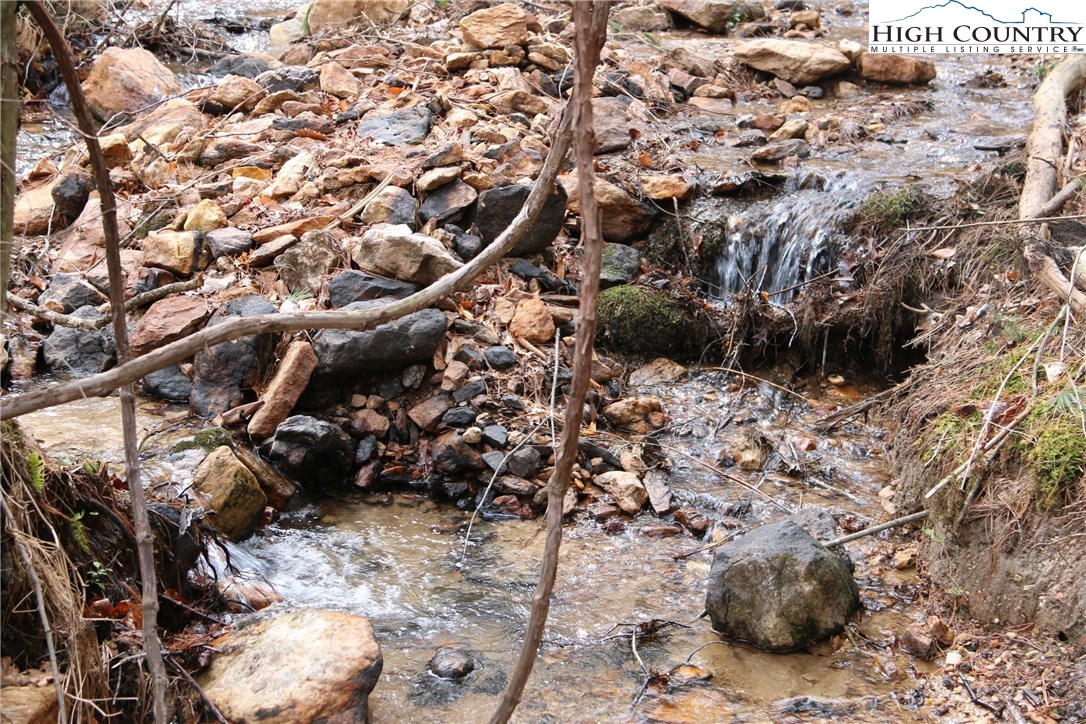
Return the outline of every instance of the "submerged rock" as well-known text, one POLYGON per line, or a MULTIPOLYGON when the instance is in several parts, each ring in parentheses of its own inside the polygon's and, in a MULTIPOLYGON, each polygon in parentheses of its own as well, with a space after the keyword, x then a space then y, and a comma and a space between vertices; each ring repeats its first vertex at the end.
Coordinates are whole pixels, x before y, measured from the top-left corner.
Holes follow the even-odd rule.
POLYGON ((475 668, 475 659, 468 652, 457 649, 441 649, 434 654, 429 663, 429 670, 436 676, 447 679, 460 679, 471 673, 475 668))
POLYGON ((213 522, 215 529, 232 541, 240 540, 248 534, 263 511, 267 501, 255 476, 234 455, 230 447, 222 445, 210 453, 196 469, 193 481, 193 489, 206 498, 208 504, 215 514, 213 522))
POLYGON ((362 617, 316 609, 285 610, 273 605, 266 613, 244 622, 213 642, 215 654, 208 669, 197 676, 201 688, 227 719, 235 722, 304 723, 323 722, 363 722, 368 720, 368 697, 379 679, 384 660, 370 622, 362 617))
POLYGON ((761 527, 742 538, 717 550, 709 577, 706 604, 714 629, 769 651, 786 652, 805 648, 841 631, 860 605, 857 585, 846 563, 821 545, 793 521, 786 520, 761 527))

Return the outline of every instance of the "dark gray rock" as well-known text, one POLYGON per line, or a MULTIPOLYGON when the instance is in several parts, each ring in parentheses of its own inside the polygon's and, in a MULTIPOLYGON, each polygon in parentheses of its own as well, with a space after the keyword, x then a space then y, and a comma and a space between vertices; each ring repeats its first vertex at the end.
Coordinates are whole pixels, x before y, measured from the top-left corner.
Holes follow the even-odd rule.
POLYGON ((364 465, 374 458, 377 452, 377 440, 375 436, 371 435, 367 435, 359 440, 355 454, 355 462, 360 465, 364 465))
MULTIPOLYGON (((399 369, 411 362, 428 360, 443 342, 446 329, 445 314, 435 309, 426 309, 366 331, 340 330, 323 330, 315 335, 312 345, 319 361, 315 376, 343 378, 356 377, 368 372, 399 369)), ((345 306, 345 310, 367 309, 387 303, 387 300, 372 300, 351 303, 345 306)), ((382 394, 386 398, 394 396, 382 394)))
POLYGON ((419 288, 417 285, 397 280, 392 280, 355 270, 344 270, 333 277, 328 284, 329 299, 332 307, 343 307, 353 302, 387 298, 403 299, 417 292, 419 288))
POLYGON ((305 415, 295 415, 284 420, 277 428, 275 434, 261 446, 261 452, 273 462, 285 474, 306 486, 321 487, 339 486, 345 483, 354 466, 356 452, 349 436, 337 426, 329 422, 305 415))
POLYGON ((540 469, 542 464, 540 452, 530 445, 519 449, 514 452, 509 456, 508 463, 509 471, 514 475, 518 477, 527 479, 532 478, 540 469))
MULTIPOLYGON (((103 371, 114 363, 116 352, 114 338, 111 327, 107 325, 97 330, 86 331, 57 325, 44 343, 43 350, 45 362, 51 371, 59 373, 92 374, 103 371)), ((73 312, 71 316, 86 320, 97 319, 101 316, 94 306, 83 306, 73 312)))
POLYGON ((255 78, 261 74, 271 70, 271 64, 263 58, 246 54, 228 56, 220 59, 210 69, 209 73, 216 76, 235 75, 250 78, 255 78))
MULTIPOLYGON (((170 272, 166 270, 152 267, 138 267, 129 276, 125 283, 124 293, 127 298, 146 292, 176 281, 176 277, 170 272)), ((105 281, 105 287, 99 287, 98 280, 94 274, 98 268, 97 266, 88 273, 88 281, 101 290, 104 295, 108 295, 108 277, 105 281)))
POLYGON ((404 393, 405 389, 402 384, 400 377, 398 375, 395 377, 391 377, 378 382, 376 389, 376 394, 386 400, 398 397, 404 393))
MULTIPOLYGON (((489 245, 506 229, 523 207, 531 189, 529 185, 514 185, 485 191, 479 195, 474 218, 474 223, 485 245, 489 245)), ((555 191, 547 200, 536 222, 509 254, 515 256, 540 252, 553 242, 562 228, 565 216, 567 194, 561 184, 556 184, 555 191)))
POLYGON ((434 654, 429 663, 429 670, 436 676, 446 679, 460 679, 471 673, 475 667, 475 659, 467 652, 456 649, 441 649, 434 654))
POLYGON ((535 280, 543 291, 556 291, 566 293, 576 293, 576 287, 565 280, 560 278, 549 270, 531 263, 523 259, 518 259, 509 269, 510 273, 527 280, 535 280))
POLYGON ((155 397, 172 401, 187 402, 191 396, 192 382, 186 375, 181 372, 179 365, 175 364, 147 375, 142 381, 142 387, 144 394, 155 397))
POLYGON ((85 306, 92 306, 96 307, 107 301, 106 297, 77 273, 56 273, 52 278, 47 289, 39 298, 38 304, 43 305, 51 301, 61 305, 65 314, 85 306))
POLYGON ((485 382, 481 380, 475 380, 468 383, 452 393, 453 400, 458 404, 475 398, 480 395, 485 395, 487 391, 485 382))
POLYGON ((360 215, 360 221, 367 224, 373 224, 386 223, 392 225, 402 224, 407 226, 414 232, 417 228, 419 206, 418 202, 410 192, 400 187, 389 186, 379 193, 365 208, 360 215))
POLYGON ((250 250, 253 245, 253 234, 234 227, 226 227, 207 232, 203 237, 212 257, 216 259, 223 256, 235 256, 250 250))
POLYGON ((627 245, 616 243, 604 243, 602 265, 600 280, 602 287, 608 287, 630 282, 639 275, 641 262, 640 252, 636 249, 627 245))
POLYGON ((793 521, 785 520, 762 527, 717 550, 709 577, 706 604, 714 629, 769 651, 781 652, 798 650, 819 642, 841 631, 860 605, 857 585, 846 563, 826 549, 793 521))
POLYGON ((452 224, 445 224, 445 230, 453 234, 453 243, 454 249, 459 257, 466 262, 475 257, 482 249, 484 245, 480 237, 475 235, 469 234, 459 227, 452 224))
POLYGON ((401 374, 401 381, 405 388, 412 389, 418 389, 425 379, 428 369, 425 365, 419 364, 414 364, 404 368, 401 374))
POLYGON ((90 193, 96 186, 94 177, 82 171, 76 171, 63 174, 53 187, 51 193, 54 204, 53 231, 67 227, 76 220, 86 205, 90 193))
POLYGON ((429 134, 431 123, 431 112, 425 108, 416 107, 393 111, 388 113, 371 113, 364 116, 357 129, 358 137, 369 137, 375 141, 393 146, 418 144, 424 141, 429 134))
POLYGON ((810 156, 810 147, 803 139, 792 139, 771 143, 751 153, 751 159, 756 162, 771 163, 778 162, 789 156, 796 156, 800 158, 806 158, 810 156))
POLYGON ((499 451, 491 451, 482 455, 482 459, 490 469, 500 474, 504 474, 508 472, 508 465, 505 461, 505 454, 499 451))
POLYGON ((269 94, 281 91, 291 91, 299 93, 319 87, 319 77, 316 71, 304 66, 284 66, 279 68, 266 71, 256 76, 254 80, 266 90, 269 94))
POLYGON ((494 424, 484 427, 482 431, 482 439, 487 444, 497 448, 504 448, 508 441, 508 430, 503 426, 494 424))
POLYGON ((472 425, 475 421, 477 417, 477 413, 471 407, 454 407, 445 412, 441 421, 442 426, 456 428, 466 428, 472 425))
POLYGON ((500 401, 503 406, 513 410, 522 411, 526 409, 524 404, 520 397, 514 394, 506 394, 501 396, 500 401))
MULTIPOLYGON (((261 371, 262 363, 270 353, 275 341, 273 335, 253 335, 229 342, 221 343, 197 353, 194 360, 194 374, 190 405, 194 413, 201 417, 210 418, 242 403, 244 399, 243 390, 252 387, 261 371)), ((278 312, 276 307, 259 295, 253 294, 229 302, 214 313, 205 327, 211 327, 233 317, 248 317, 278 312)))
POLYGON ((470 369, 477 370, 482 368, 485 362, 485 358, 482 352, 478 348, 471 345, 463 345, 454 356, 454 359, 467 365, 470 369))
POLYGON ((487 363, 495 370, 502 370, 517 366, 519 364, 519 360, 515 352, 502 344, 485 348, 483 353, 487 363))
POLYGON ((457 219, 476 201, 478 195, 476 190, 458 178, 430 192, 422 204, 420 210, 420 216, 427 221, 433 219, 440 223, 457 219))
POLYGON ((468 443, 464 442, 460 431, 450 431, 440 435, 433 445, 433 465, 436 472, 445 476, 455 476, 480 471, 486 468, 486 464, 481 456, 468 443))

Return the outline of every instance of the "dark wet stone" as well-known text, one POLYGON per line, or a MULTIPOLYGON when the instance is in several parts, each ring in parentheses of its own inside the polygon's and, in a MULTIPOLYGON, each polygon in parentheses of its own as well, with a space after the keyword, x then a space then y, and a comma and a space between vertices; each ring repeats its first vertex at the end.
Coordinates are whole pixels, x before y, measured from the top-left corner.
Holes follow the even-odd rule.
POLYGON ((452 396, 454 401, 458 404, 472 399, 480 395, 485 395, 487 391, 485 382, 481 380, 477 380, 469 382, 459 389, 453 392, 452 396))
POLYGON ((482 459, 491 470, 496 471, 500 474, 508 473, 508 465, 504 462, 505 458, 504 452, 496 451, 491 451, 482 455, 482 459))
MULTIPOLYGON (((318 359, 317 377, 355 378, 367 372, 400 369, 409 362, 429 360, 444 340, 446 325, 445 314, 435 309, 426 309, 366 331, 340 330, 323 330, 314 336, 313 347, 318 359)), ((344 310, 360 310, 383 304, 386 300, 371 300, 351 303, 345 306, 344 310)), ((395 396, 382 394, 386 399, 395 396)))
POLYGON ((522 411, 526 408, 520 397, 514 394, 505 394, 500 399, 501 404, 510 409, 515 410, 522 411))
MULTIPOLYGON (((51 371, 61 373, 92 374, 100 372, 111 366, 115 359, 116 349, 111 326, 107 325, 99 329, 86 331, 57 325, 43 344, 43 351, 45 362, 51 371)), ((102 317, 94 306, 82 306, 70 315, 78 319, 90 320, 102 317)))
POLYGON ((210 74, 218 76, 233 75, 249 78, 255 78, 261 74, 271 70, 271 64, 265 59, 245 54, 228 56, 220 59, 210 68, 210 74))
POLYGON ((486 361, 494 370, 502 370, 514 367, 519 363, 519 359, 514 351, 503 345, 497 345, 495 346, 487 347, 483 352, 486 361))
MULTIPOLYGON (((513 185, 500 188, 487 190, 480 194, 475 213, 474 222, 485 245, 491 244, 509 225, 523 207, 531 189, 529 185, 513 185)), ((556 184, 555 191, 547 200, 536 222, 511 251, 509 255, 523 255, 540 252, 553 242, 561 230, 564 222, 567 196, 562 184, 556 184)))
POLYGON ((466 428, 472 425, 476 421, 477 414, 471 407, 454 407, 445 412, 440 423, 444 426, 456 428, 466 428))
POLYGON ((405 390, 402 384, 400 377, 396 376, 380 381, 377 385, 376 390, 376 394, 385 399, 393 399, 403 394, 405 390))
POLYGON ((288 418, 277 427, 275 434, 261 446, 261 452, 273 462, 283 473, 305 485, 317 487, 332 487, 346 483, 354 466, 356 452, 348 435, 336 425, 310 416, 296 415, 288 418))
POLYGON ((482 352, 478 348, 471 345, 463 345, 454 356, 454 359, 465 364, 471 369, 481 369, 485 362, 485 358, 482 352))
POLYGON ((420 207, 420 216, 427 221, 433 219, 439 222, 454 220, 458 217, 476 201, 478 195, 476 190, 458 178, 430 192, 420 207))
POLYGON ((355 454, 355 462, 360 465, 364 465, 374 458, 377 452, 377 441, 376 437, 372 435, 368 435, 359 440, 355 454))
POLYGON ((462 678, 472 672, 475 667, 475 659, 467 652, 456 649, 440 649, 431 659, 429 663, 429 670, 436 676, 447 679, 457 679, 462 678))
POLYGON ((63 174, 53 187, 51 193, 54 204, 54 219, 53 232, 66 227, 76 220, 86 205, 90 193, 96 186, 94 177, 84 172, 77 171, 63 174))
POLYGON ((218 258, 224 256, 235 256, 243 253, 251 249, 253 245, 253 235, 246 231, 233 227, 225 227, 207 232, 204 236, 205 243, 207 244, 213 258, 218 258))
POLYGON ((432 114, 428 109, 415 107, 379 114, 367 114, 359 124, 357 131, 357 137, 369 137, 375 141, 393 146, 418 144, 425 140, 429 134, 432 114))
MULTIPOLYGON (((204 349, 197 353, 194 360, 194 375, 190 406, 196 415, 206 418, 210 418, 242 403, 244 399, 243 390, 251 387, 257 381, 264 357, 270 353, 275 341, 275 335, 252 335, 204 349)), ((207 324, 208 328, 225 321, 231 317, 248 317, 278 312, 276 307, 260 296, 255 294, 230 301, 215 312, 207 324)))
POLYGON ((397 280, 392 280, 355 270, 345 270, 335 275, 328 283, 329 300, 333 307, 343 307, 353 302, 385 298, 403 299, 417 292, 419 288, 417 285, 397 280))
POLYGON ((401 381, 405 388, 412 389, 419 389, 426 376, 428 368, 424 365, 418 364, 406 366, 401 374, 401 381))
POLYGON ((445 230, 453 234, 454 238, 454 249, 459 257, 464 261, 468 261, 475 257, 482 249, 484 245, 480 237, 475 235, 469 234, 453 224, 446 224, 445 230))
POLYGON ((613 243, 604 243, 602 265, 600 280, 602 287, 608 287, 629 282, 635 278, 640 272, 641 256, 637 249, 623 244, 613 243))
POLYGON ((548 270, 533 264, 523 259, 518 259, 508 270, 513 274, 524 279, 537 281, 543 291, 575 291, 571 284, 560 278, 548 270))
POLYGON ((508 462, 509 471, 514 475, 518 477, 527 479, 532 477, 539 472, 542 464, 540 453, 533 447, 527 446, 513 452, 509 457, 508 462))
POLYGON ((482 433, 483 441, 490 446, 498 448, 504 448, 508 441, 508 431, 504 426, 498 425, 489 425, 483 428, 482 433))
POLYGON ((179 365, 175 364, 147 375, 142 381, 143 393, 151 396, 172 401, 187 402, 191 396, 192 382, 186 375, 181 372, 179 365))
POLYGON ((253 79, 266 90, 269 94, 281 91, 291 91, 299 93, 319 87, 319 77, 316 71, 304 66, 285 66, 264 72, 253 79))
POLYGON ((48 287, 38 300, 38 304, 43 306, 48 302, 55 302, 61 305, 63 313, 67 314, 79 308, 86 306, 96 307, 107 301, 106 297, 77 273, 58 273, 53 275, 48 287))

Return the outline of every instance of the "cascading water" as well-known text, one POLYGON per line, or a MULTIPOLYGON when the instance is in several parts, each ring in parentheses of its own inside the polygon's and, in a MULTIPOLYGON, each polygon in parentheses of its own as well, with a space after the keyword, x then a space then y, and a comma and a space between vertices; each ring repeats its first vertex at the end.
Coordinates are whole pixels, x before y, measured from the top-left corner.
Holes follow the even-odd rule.
POLYGON ((795 287, 830 270, 840 252, 847 243, 847 238, 841 230, 842 224, 854 207, 857 199, 863 197, 854 178, 843 174, 834 178, 809 175, 794 176, 787 182, 779 195, 770 200, 754 204, 740 214, 729 218, 722 252, 717 261, 711 295, 720 298, 747 290, 777 292, 772 300, 779 304, 790 300, 796 293, 795 287))

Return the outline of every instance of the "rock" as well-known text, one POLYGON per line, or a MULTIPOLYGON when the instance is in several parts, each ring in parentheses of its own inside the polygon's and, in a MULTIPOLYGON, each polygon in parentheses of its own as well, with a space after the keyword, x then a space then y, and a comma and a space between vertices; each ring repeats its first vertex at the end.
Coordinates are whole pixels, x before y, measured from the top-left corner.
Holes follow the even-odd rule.
POLYGON ((202 253, 203 239, 199 232, 161 230, 150 233, 141 244, 144 265, 164 269, 180 277, 186 277, 207 265, 202 253))
POLYGON ((509 472, 520 478, 527 479, 532 478, 540 469, 542 465, 541 456, 539 452, 533 447, 527 446, 521 448, 510 454, 507 463, 509 472))
POLYGON ((502 370, 517 366, 519 363, 519 359, 514 351, 502 345, 489 346, 483 350, 484 357, 488 365, 495 370, 502 370))
POLYGON ((766 38, 737 43, 734 53, 737 60, 758 70, 768 72, 791 83, 802 85, 812 84, 849 69, 850 60, 838 50, 825 46, 799 41, 766 38))
POLYGON ((131 114, 155 104, 170 96, 179 94, 182 90, 172 71, 162 65, 152 53, 141 48, 124 49, 116 47, 108 47, 93 63, 89 74, 82 84, 82 89, 92 112, 104 122, 117 115, 131 114))
POLYGON ((808 124, 806 120, 799 118, 794 118, 788 120, 776 131, 769 136, 769 141, 774 142, 793 139, 802 138, 808 129, 808 124))
POLYGON ((215 514, 213 521, 215 529, 234 542, 245 538, 264 511, 267 501, 254 475, 234 455, 230 447, 220 446, 209 454, 197 468, 194 475, 193 488, 204 497, 215 514))
POLYGON ((413 231, 417 228, 417 219, 419 208, 417 200, 405 189, 395 186, 389 186, 384 189, 364 208, 359 217, 361 223, 373 225, 379 224, 406 225, 413 231))
POLYGON ((641 175, 639 180, 646 196, 651 199, 658 200, 664 200, 677 199, 681 201, 687 200, 693 196, 693 186, 682 177, 671 175, 666 176, 654 175, 641 175))
POLYGON ((372 435, 378 439, 383 439, 388 433, 391 424, 387 416, 375 410, 364 408, 355 411, 352 415, 351 424, 351 431, 356 436, 372 435))
POLYGON ((615 402, 603 408, 604 417, 617 428, 641 434, 645 434, 661 427, 665 424, 668 418, 664 413, 661 401, 656 396, 642 396, 629 397, 615 402))
MULTIPOLYGON (((260 361, 273 341, 269 335, 253 335, 203 349, 195 355, 193 387, 190 402, 193 413, 204 418, 210 418, 240 404, 243 400, 243 389, 251 388, 260 373, 260 361)), ((212 326, 227 320, 231 317, 246 317, 274 313, 278 310, 259 295, 253 294, 229 302, 214 313, 206 326, 212 326)))
POLYGON ((291 196, 298 192, 306 180, 308 170, 314 160, 311 154, 304 152, 293 157, 284 164, 270 185, 262 194, 270 198, 279 198, 285 196, 291 196))
POLYGON ((921 623, 913 623, 908 625, 898 641, 903 649, 913 656, 925 660, 932 658, 939 651, 936 642, 921 623))
POLYGON ((284 234, 284 235, 263 243, 256 249, 252 251, 248 259, 249 266, 256 268, 267 266, 272 263, 280 255, 296 244, 301 240, 291 234, 284 234))
POLYGON ((282 603, 284 599, 269 582, 264 579, 247 573, 240 575, 231 575, 216 579, 215 588, 218 593, 228 600, 226 605, 229 611, 236 613, 260 611, 275 603, 282 603))
POLYGON ((21 235, 37 235, 46 233, 51 227, 54 213, 54 204, 52 196, 53 182, 21 192, 16 199, 13 213, 14 233, 21 235))
MULTIPOLYGON (((319 361, 316 375, 337 378, 353 378, 369 372, 398 369, 411 362, 429 360, 444 341, 446 319, 443 313, 434 309, 426 309, 366 331, 340 330, 323 330, 315 334, 313 345, 319 361)), ((385 299, 350 303, 344 310, 364 309, 385 303, 385 299)))
POLYGON ((46 290, 38 299, 38 305, 66 314, 70 313, 78 308, 86 306, 98 306, 107 301, 106 297, 93 286, 86 281, 81 274, 73 273, 55 273, 52 278, 46 290))
POLYGON ((934 79, 937 74, 935 63, 927 60, 894 54, 882 54, 864 53, 859 56, 858 66, 861 77, 866 80, 897 85, 925 84, 934 79))
MULTIPOLYGON (((57 325, 43 343, 43 353, 46 364, 50 370, 57 373, 92 374, 103 371, 114 362, 116 350, 113 334, 109 325, 97 330, 86 331, 57 325)), ((74 311, 71 316, 77 319, 94 320, 102 317, 94 306, 84 306, 74 311)))
POLYGON ((857 585, 845 563, 822 546, 791 520, 763 526, 717 550, 709 577, 706 605, 714 629, 769 651, 779 652, 794 651, 817 643, 841 631, 860 605, 857 585))
POLYGON ((684 366, 665 357, 659 357, 633 371, 629 376, 628 383, 629 387, 639 387, 664 384, 675 381, 686 374, 687 370, 684 366))
MULTIPOLYGON (((59 720, 59 708, 55 688, 51 685, 46 686, 35 683, 20 685, 5 682, 0 693, 0 697, 3 701, 2 713, 5 724, 48 724, 59 720)), ((7 678, 7 670, 5 666, 5 678, 7 678)))
POLYGON ((334 307, 342 307, 353 302, 385 298, 403 299, 418 291, 418 285, 396 280, 391 280, 354 270, 344 270, 335 275, 328 283, 329 302, 334 307))
POLYGON ((604 243, 600 279, 601 284, 604 288, 629 282, 640 274, 641 262, 640 252, 634 248, 623 244, 611 243, 604 243))
POLYGON ((368 113, 359 124, 356 133, 359 138, 368 137, 375 141, 389 146, 412 145, 422 143, 429 134, 431 123, 431 112, 423 106, 398 110, 386 113, 368 113))
POLYGON ((424 172, 418 179, 415 184, 418 191, 423 192, 431 191, 444 185, 459 177, 461 172, 459 166, 448 166, 442 167, 434 168, 424 172))
POLYGON ((631 6, 613 11, 612 16, 613 20, 626 31, 633 32, 654 32, 672 29, 672 23, 670 15, 658 5, 654 4, 631 6))
POLYGON ((414 233, 405 225, 387 225, 369 229, 351 249, 351 258, 363 270, 424 286, 431 284, 447 274, 459 269, 462 265, 440 243, 428 236, 414 233))
MULTIPOLYGON (((485 191, 479 195, 474 217, 474 222, 484 243, 489 246, 509 225, 525 204, 531 189, 529 185, 512 185, 485 191)), ((564 221, 567 198, 566 189, 559 182, 554 192, 546 201, 536 222, 510 252, 511 255, 526 255, 540 252, 553 242, 560 232, 564 221)))
POLYGON ((268 724, 368 721, 368 696, 380 678, 383 659, 371 625, 365 618, 319 609, 284 610, 280 607, 273 607, 247 625, 239 626, 212 642, 215 653, 207 670, 198 675, 199 685, 225 718, 234 722, 264 722, 268 724))
POLYGON ((457 649, 439 649, 429 661, 429 671, 436 676, 446 679, 460 679, 471 673, 475 667, 475 660, 468 652, 457 649))
POLYGON ((132 357, 138 357, 171 342, 176 341, 200 329, 210 313, 206 301, 200 297, 180 294, 164 298, 152 304, 140 319, 128 338, 132 357))
POLYGON ((463 232, 459 228, 452 224, 445 224, 445 230, 454 234, 454 249, 458 256, 466 261, 471 260, 481 252, 484 247, 481 237, 463 232))
POLYGON ((345 69, 337 62, 327 62, 322 66, 319 76, 320 87, 322 91, 336 97, 346 99, 355 98, 362 94, 366 87, 364 83, 357 78, 349 71, 345 69))
POLYGON ((508 441, 508 431, 504 426, 498 425, 488 425, 482 429, 482 441, 493 447, 500 449, 505 447, 508 441))
POLYGON ((737 437, 732 443, 730 453, 736 465, 745 470, 760 470, 764 467, 767 460, 768 453, 762 434, 747 430, 737 437))
POLYGON ((522 46, 528 41, 528 17, 526 11, 518 5, 510 3, 505 3, 480 10, 465 17, 459 22, 465 41, 476 48, 504 48, 508 46, 522 46))
POLYGON ((553 339, 556 331, 554 321, 546 305, 539 298, 531 297, 518 302, 514 315, 508 326, 509 332, 516 337, 520 337, 534 343, 546 343, 553 339))
POLYGON ((91 175, 80 171, 62 174, 51 187, 50 192, 54 207, 52 229, 59 230, 67 227, 79 217, 87 203, 90 194, 95 185, 95 180, 91 175))
POLYGON ((422 204, 420 210, 421 217, 427 221, 433 219, 440 223, 453 220, 457 218, 476 201, 478 194, 475 189, 460 179, 456 179, 430 193, 422 204))
POLYGON ((204 241, 213 260, 223 256, 236 256, 250 250, 253 245, 253 234, 234 227, 217 228, 205 234, 204 241))
POLYGON ((220 105, 229 112, 237 111, 246 112, 252 111, 255 106, 266 94, 265 89, 250 77, 244 77, 237 75, 227 75, 213 90, 209 96, 208 101, 220 105))
POLYGON ((464 430, 462 434, 462 438, 467 444, 476 445, 482 442, 482 432, 478 427, 472 426, 464 430))
MULTIPOLYGON (((448 395, 444 394, 438 394, 412 407, 408 412, 408 417, 423 430, 433 432, 449 410, 452 404, 448 395)), ((474 421, 474 413, 472 413, 472 421, 474 421)))
MULTIPOLYGON (((671 511, 672 505, 672 494, 666 473, 660 470, 650 470, 645 473, 643 482, 649 497, 649 501, 655 513, 659 516, 665 515, 671 511)), ((707 527, 712 521, 708 521, 707 527)))
POLYGON ((477 414, 471 407, 455 407, 448 410, 442 417, 440 422, 443 426, 455 428, 465 428, 473 424, 477 418, 477 414))
POLYGON ((471 400, 487 393, 486 385, 483 380, 478 379, 468 383, 453 393, 453 401, 458 404, 471 400))
POLYGON ((286 52, 293 44, 306 36, 306 16, 301 13, 296 13, 294 17, 272 25, 269 30, 268 47, 270 51, 281 53, 280 57, 286 56, 286 52))
MULTIPOLYGON (((597 178, 594 188, 594 193, 601 218, 602 234, 606 241, 617 242, 626 242, 638 237, 648 230, 655 216, 655 209, 635 199, 617 186, 597 178)), ((560 181, 568 192, 568 209, 574 213, 580 214, 576 176, 560 176, 560 181)))
MULTIPOLYGON (((259 75, 254 79, 269 95, 287 91, 297 94, 316 89, 319 85, 319 77, 316 71, 302 65, 288 65, 273 69, 259 75)), ((255 110, 259 114, 260 110, 259 106, 255 110)))
POLYGON ((219 76, 232 75, 252 79, 264 72, 281 66, 281 64, 270 56, 260 53, 245 53, 223 57, 215 62, 209 71, 211 75, 219 76))
POLYGON ((325 278, 340 262, 335 245, 335 238, 330 234, 315 230, 305 233, 299 243, 292 246, 275 259, 273 264, 278 271, 280 278, 292 293, 296 293, 308 291, 316 295, 320 290, 325 278))
POLYGON ((632 123, 630 117, 630 100, 624 96, 594 98, 592 102, 593 112, 593 129, 595 134, 597 154, 607 153, 628 148, 632 141, 631 130, 642 124, 632 123))
POLYGON ((187 231, 196 231, 202 234, 227 226, 228 222, 226 215, 219 206, 212 199, 203 199, 196 206, 188 211, 183 228, 187 231))
POLYGON ((677 355, 698 351, 706 333, 703 326, 678 302, 669 297, 667 293, 633 285, 619 285, 600 292, 598 304, 599 340, 611 349, 633 353, 657 355, 662 354, 677 355))
POLYGON ((285 474, 307 487, 324 488, 340 486, 347 483, 354 466, 355 451, 349 436, 336 425, 314 417, 303 415, 293 415, 278 425, 273 436, 263 443, 260 451, 285 474))
POLYGON ((308 20, 310 31, 314 34, 322 30, 338 30, 346 26, 356 26, 368 29, 371 24, 387 25, 403 18, 412 5, 412 0, 313 0, 310 6, 308 20))
POLYGON ((297 492, 297 486, 282 474, 270 463, 247 446, 239 444, 234 450, 235 455, 255 476, 270 505, 277 510, 285 510, 297 492))
POLYGON ((479 454, 468 444, 464 441, 460 432, 454 430, 441 434, 433 444, 433 464, 435 471, 444 476, 451 477, 480 471, 486 469, 487 465, 479 454))
POLYGON ((786 141, 781 141, 770 144, 751 152, 751 161, 763 163, 777 163, 786 158, 791 157, 805 158, 810 155, 810 148, 804 140, 798 139, 794 139, 786 141))
POLYGON ((273 435, 278 425, 288 417, 307 386, 311 375, 317 365, 317 358, 310 343, 305 340, 296 340, 290 344, 273 378, 261 398, 265 404, 252 416, 246 430, 252 439, 259 441, 273 435))
POLYGON ((142 381, 142 389, 144 394, 162 399, 179 402, 188 402, 191 393, 192 385, 191 379, 181 371, 179 365, 175 364, 148 374, 142 381))
POLYGON ((671 11, 683 16, 699 26, 715 33, 726 33, 729 27, 747 21, 766 17, 760 3, 750 3, 743 0, 660 0, 661 5, 671 11))
POLYGON ((593 482, 605 490, 622 510, 630 515, 636 515, 648 499, 648 493, 636 474, 623 471, 610 471, 593 476, 593 482))
POLYGON ((208 118, 191 102, 181 98, 175 98, 165 102, 146 115, 133 122, 118 128, 117 132, 124 134, 130 143, 138 143, 140 137, 157 146, 173 142, 184 133, 194 133, 202 129, 208 118))
POLYGON ((813 10, 800 10, 792 12, 789 22, 791 28, 796 28, 801 25, 803 25, 810 29, 817 29, 821 27, 821 16, 819 10, 815 9, 813 10))

